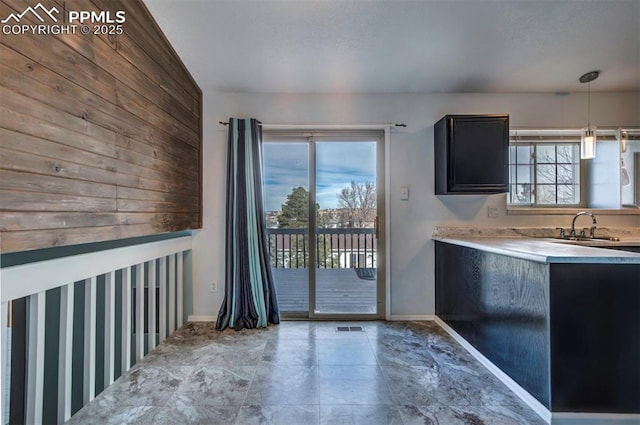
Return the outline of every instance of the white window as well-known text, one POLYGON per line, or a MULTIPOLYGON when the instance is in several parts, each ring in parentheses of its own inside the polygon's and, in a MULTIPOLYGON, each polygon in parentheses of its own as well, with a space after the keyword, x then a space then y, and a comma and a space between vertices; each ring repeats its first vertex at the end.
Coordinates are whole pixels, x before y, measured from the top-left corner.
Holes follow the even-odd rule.
POLYGON ((525 141, 513 137, 510 142, 509 153, 509 190, 508 205, 519 206, 579 206, 582 202, 581 196, 580 175, 581 171, 579 142, 556 140, 533 141, 529 140, 525 141))

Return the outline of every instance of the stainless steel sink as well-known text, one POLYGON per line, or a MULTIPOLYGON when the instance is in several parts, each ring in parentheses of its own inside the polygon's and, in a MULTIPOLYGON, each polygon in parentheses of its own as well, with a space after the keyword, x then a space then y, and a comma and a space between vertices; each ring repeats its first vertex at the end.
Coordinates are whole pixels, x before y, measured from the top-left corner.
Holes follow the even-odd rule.
POLYGON ((562 240, 573 241, 582 241, 586 242, 591 241, 607 241, 616 242, 620 241, 620 237, 598 237, 578 236, 567 236, 563 237, 559 237, 558 239, 562 240))
POLYGON ((594 248, 614 249, 632 252, 640 252, 640 239, 634 239, 621 241, 619 237, 608 236, 594 237, 593 238, 586 236, 567 236, 563 237, 556 237, 552 239, 555 243, 594 248))

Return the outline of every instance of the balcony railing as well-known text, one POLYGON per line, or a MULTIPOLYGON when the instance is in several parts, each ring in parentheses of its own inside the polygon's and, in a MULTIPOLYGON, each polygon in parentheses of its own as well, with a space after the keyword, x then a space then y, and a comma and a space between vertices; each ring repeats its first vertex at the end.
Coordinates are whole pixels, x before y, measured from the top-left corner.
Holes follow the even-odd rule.
POLYGON ((171 239, 19 265, 0 269, 2 288, 0 300, 0 389, 0 420, 4 423, 23 423, 36 425, 44 423, 64 423, 81 407, 139 361, 160 342, 182 325, 184 320, 183 299, 183 278, 192 276, 190 267, 183 265, 191 250, 191 236, 171 239), (9 306, 11 306, 11 339, 7 333, 9 306), (76 370, 82 373, 83 380, 72 379, 76 370))
MULTIPOLYGON (((316 236, 313 246, 316 253, 316 268, 376 268, 377 260, 377 242, 374 228, 318 228, 316 232, 316 236)), ((305 268, 309 266, 310 256, 309 231, 305 228, 268 228, 268 245, 270 257, 270 263, 273 268, 305 268)))

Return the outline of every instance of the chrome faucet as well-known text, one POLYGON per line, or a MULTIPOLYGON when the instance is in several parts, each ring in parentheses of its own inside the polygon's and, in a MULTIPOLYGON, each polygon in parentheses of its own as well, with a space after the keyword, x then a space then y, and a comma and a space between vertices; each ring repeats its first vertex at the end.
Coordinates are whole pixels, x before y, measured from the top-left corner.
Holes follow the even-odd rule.
MULTIPOLYGON (((592 225, 590 228, 590 237, 593 238, 595 237, 596 226, 597 222, 595 215, 590 212, 585 211, 581 211, 576 214, 572 221, 572 223, 570 233, 570 237, 574 237, 576 236, 575 229, 575 223, 577 219, 577 218, 583 215, 587 215, 591 217, 592 221, 592 225)), ((583 229, 580 236, 585 236, 584 231, 583 229)))

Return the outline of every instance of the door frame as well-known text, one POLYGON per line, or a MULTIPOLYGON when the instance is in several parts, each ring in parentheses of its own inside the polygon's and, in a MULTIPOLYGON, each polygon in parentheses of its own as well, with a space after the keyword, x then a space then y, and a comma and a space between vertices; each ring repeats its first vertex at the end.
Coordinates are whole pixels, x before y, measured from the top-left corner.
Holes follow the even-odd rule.
POLYGON ((389 140, 390 126, 287 126, 271 126, 263 124, 264 140, 280 137, 295 139, 299 142, 302 138, 307 140, 309 144, 309 221, 308 238, 311 242, 315 236, 316 220, 315 210, 316 198, 316 155, 315 142, 322 141, 376 141, 376 186, 378 225, 377 254, 377 304, 375 313, 319 313, 315 312, 316 296, 316 250, 310 250, 309 267, 309 300, 307 313, 285 313, 283 317, 301 319, 307 318, 311 320, 374 320, 389 319, 390 311, 389 258, 388 254, 389 238, 389 217, 388 212, 389 200, 386 195, 389 184, 389 140))

